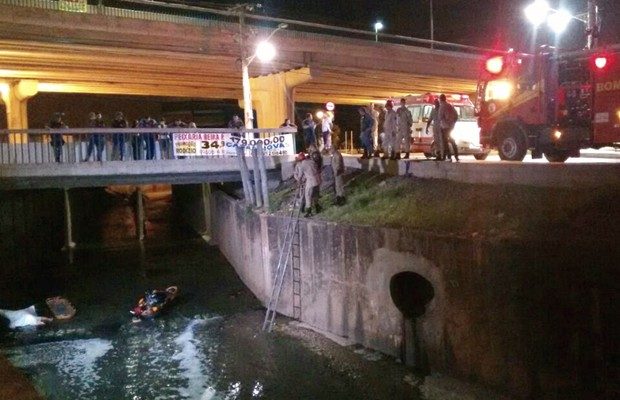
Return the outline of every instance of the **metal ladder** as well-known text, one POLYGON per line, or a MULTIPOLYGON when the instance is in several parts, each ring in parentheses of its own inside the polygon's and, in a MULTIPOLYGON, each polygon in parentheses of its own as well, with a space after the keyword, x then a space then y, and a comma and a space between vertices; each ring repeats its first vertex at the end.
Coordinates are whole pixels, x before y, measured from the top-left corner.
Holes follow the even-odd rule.
POLYGON ((292 259, 293 277, 293 308, 295 316, 301 312, 301 286, 299 232, 298 225, 301 208, 301 199, 303 195, 303 186, 300 185, 295 197, 285 233, 284 242, 281 248, 278 262, 274 278, 271 296, 267 308, 262 328, 263 331, 271 332, 277 312, 277 307, 283 284, 285 274, 289 263, 289 259, 292 259))

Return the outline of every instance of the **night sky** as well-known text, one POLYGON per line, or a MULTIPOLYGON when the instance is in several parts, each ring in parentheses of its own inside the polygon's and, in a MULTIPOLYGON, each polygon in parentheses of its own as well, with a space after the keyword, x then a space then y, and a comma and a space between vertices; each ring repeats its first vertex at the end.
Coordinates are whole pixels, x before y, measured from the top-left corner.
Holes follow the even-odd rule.
MULTIPOLYGON (((517 50, 526 51, 530 50, 533 36, 533 29, 526 20, 522 9, 534 0, 433 0, 434 10, 435 40, 499 49, 513 48, 517 50)), ((359 0, 263 0, 257 2, 262 4, 262 13, 270 16, 296 19, 367 30, 372 30, 375 21, 381 20, 385 26, 384 32, 422 38, 430 38, 429 14, 430 0, 391 0, 381 1, 359 0)), ((585 24, 574 20, 560 38, 559 43, 544 25, 539 28, 538 43, 556 44, 560 47, 573 49, 582 48, 585 43, 585 24)), ((603 25, 602 30, 602 43, 620 43, 620 0, 599 0, 599 6, 602 10, 603 25)), ((586 11, 587 0, 548 0, 552 8, 564 8, 574 15, 586 11)), ((195 1, 187 0, 186 4, 213 6, 240 3, 240 1, 195 1)))

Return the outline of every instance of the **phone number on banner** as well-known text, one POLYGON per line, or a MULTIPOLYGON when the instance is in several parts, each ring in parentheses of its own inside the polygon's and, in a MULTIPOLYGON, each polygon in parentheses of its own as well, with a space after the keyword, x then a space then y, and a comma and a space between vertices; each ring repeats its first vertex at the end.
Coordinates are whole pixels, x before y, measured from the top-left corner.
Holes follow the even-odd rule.
POLYGON ((294 145, 292 135, 279 135, 261 139, 247 139, 227 134, 173 134, 175 156, 219 156, 228 155, 232 156, 236 155, 236 147, 243 147, 245 155, 250 156, 253 149, 260 143, 263 145, 263 150, 265 155, 287 155, 294 154, 294 145))

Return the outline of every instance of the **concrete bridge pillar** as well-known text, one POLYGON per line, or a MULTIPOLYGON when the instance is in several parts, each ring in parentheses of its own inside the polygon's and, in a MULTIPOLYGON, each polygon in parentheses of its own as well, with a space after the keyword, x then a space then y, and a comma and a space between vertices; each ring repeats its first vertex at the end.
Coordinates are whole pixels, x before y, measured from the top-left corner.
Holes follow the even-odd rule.
MULTIPOLYGON (((18 81, 0 83, 0 98, 6 109, 8 129, 28 129, 27 104, 28 99, 38 93, 38 80, 20 80, 18 81)), ((27 137, 20 135, 12 135, 11 140, 15 142, 25 142, 27 137)))
POLYGON ((299 69, 291 70, 258 77, 250 79, 253 101, 253 106, 256 110, 258 122, 258 128, 275 128, 280 126, 283 122, 285 118, 290 118, 294 123, 294 90, 296 86, 307 82, 312 79, 311 72, 309 67, 304 67, 299 69))

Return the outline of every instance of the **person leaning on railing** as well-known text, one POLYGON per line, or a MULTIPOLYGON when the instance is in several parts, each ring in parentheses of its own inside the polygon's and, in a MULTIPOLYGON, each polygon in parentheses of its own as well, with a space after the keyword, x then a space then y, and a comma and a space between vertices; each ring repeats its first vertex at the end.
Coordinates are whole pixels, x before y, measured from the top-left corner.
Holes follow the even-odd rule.
MULTIPOLYGON (((62 149, 65 143, 62 134, 58 133, 50 134, 50 144, 54 151, 54 157, 56 162, 61 163, 62 161, 62 149)), ((61 120, 65 113, 57 112, 53 114, 53 116, 49 123, 49 129, 65 129, 69 127, 61 120)))

